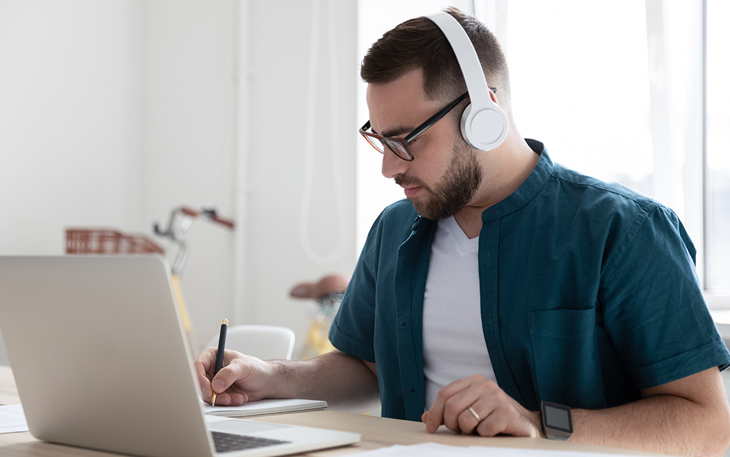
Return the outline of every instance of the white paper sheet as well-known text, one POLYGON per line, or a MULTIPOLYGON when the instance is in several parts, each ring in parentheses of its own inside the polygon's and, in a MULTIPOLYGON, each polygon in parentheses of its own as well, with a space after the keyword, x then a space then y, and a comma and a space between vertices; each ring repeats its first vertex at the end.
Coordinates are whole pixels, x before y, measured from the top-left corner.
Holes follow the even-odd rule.
POLYGON ((0 406, 0 433, 6 433, 25 432, 29 430, 27 424, 22 406, 23 405, 18 404, 14 405, 6 405, 0 406))
MULTIPOLYGON (((434 443, 424 443, 416 445, 407 446, 397 445, 359 453, 358 456, 369 457, 441 457, 445 456, 454 457, 498 456, 503 457, 617 457, 616 454, 595 453, 585 452, 506 448, 498 447, 480 447, 476 446, 468 447, 451 446, 434 443)), ((622 454, 625 456, 630 457, 632 454, 622 454)))

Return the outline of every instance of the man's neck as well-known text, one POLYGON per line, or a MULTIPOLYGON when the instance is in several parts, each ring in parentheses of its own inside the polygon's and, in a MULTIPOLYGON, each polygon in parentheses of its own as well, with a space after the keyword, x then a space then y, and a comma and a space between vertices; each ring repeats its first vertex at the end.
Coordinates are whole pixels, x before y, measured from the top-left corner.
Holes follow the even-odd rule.
POLYGON ((482 226, 481 218, 483 211, 508 197, 518 189, 531 173, 540 158, 521 137, 514 141, 509 135, 505 143, 505 149, 492 151, 498 158, 490 162, 489 169, 484 168, 485 174, 484 181, 474 200, 468 205, 455 215, 455 219, 469 239, 479 236, 482 226))

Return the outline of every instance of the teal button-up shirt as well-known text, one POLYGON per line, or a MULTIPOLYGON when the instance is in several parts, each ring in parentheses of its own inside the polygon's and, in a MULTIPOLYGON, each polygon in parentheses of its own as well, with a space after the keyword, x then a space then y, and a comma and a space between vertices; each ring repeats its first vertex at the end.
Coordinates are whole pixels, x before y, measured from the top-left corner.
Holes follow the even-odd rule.
MULTIPOLYGON (((537 410, 541 399, 577 408, 598 409, 624 404, 642 398, 639 390, 667 383, 715 366, 725 369, 730 363, 730 356, 706 308, 694 267, 695 249, 677 216, 662 205, 616 184, 608 184, 553 164, 541 142, 526 140, 541 157, 529 177, 511 196, 483 211, 479 245, 480 304, 483 333, 499 387, 527 409, 537 410)), ((374 223, 330 332, 330 341, 340 350, 376 364, 383 416, 420 421, 425 399, 422 340, 422 310, 431 246, 438 223, 419 216, 405 199, 386 208, 374 223)))

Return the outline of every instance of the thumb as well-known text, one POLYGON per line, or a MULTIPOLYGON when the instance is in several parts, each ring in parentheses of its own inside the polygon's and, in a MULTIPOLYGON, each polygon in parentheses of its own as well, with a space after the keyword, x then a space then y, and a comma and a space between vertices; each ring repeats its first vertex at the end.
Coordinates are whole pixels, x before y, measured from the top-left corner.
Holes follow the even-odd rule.
POLYGON ((236 381, 238 377, 236 371, 230 364, 220 370, 215 376, 211 382, 211 387, 214 392, 219 393, 223 392, 227 389, 236 381))
POLYGON ((219 393, 223 392, 232 386, 234 383, 246 380, 256 371, 250 360, 241 355, 238 357, 234 357, 227 366, 223 367, 214 377, 211 382, 211 387, 215 393, 219 393))

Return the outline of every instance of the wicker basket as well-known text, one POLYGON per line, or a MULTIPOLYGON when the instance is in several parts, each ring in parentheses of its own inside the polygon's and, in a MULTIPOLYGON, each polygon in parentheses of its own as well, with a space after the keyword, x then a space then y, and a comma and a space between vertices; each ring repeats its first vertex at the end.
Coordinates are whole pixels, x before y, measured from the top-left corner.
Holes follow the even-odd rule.
POLYGON ((164 250, 159 246, 144 235, 136 234, 125 234, 113 229, 66 229, 66 254, 151 254, 155 253, 164 254, 164 250))

